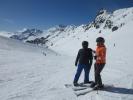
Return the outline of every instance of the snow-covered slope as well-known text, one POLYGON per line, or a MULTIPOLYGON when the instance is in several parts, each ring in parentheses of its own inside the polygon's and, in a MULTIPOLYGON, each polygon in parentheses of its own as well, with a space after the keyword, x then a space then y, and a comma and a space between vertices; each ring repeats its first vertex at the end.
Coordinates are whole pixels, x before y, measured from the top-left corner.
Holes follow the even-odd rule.
POLYGON ((15 34, 10 32, 4 31, 0 31, 0 36, 8 37, 9 38, 13 35, 15 34))
MULTIPOLYGON (((133 76, 132 72, 133 72, 132 64, 133 54, 132 55, 133 47, 131 46, 132 40, 132 29, 131 29, 133 22, 130 22, 120 30, 106 36, 107 54, 107 63, 102 73, 103 82, 104 84, 115 85, 110 90, 104 91, 95 92, 87 93, 82 96, 76 97, 72 89, 68 89, 64 87, 64 84, 71 84, 73 80, 74 75, 76 71, 76 67, 74 67, 74 63, 75 57, 63 56, 57 54, 45 48, 35 47, 31 45, 19 42, 21 41, 11 40, 0 36, 0 99, 3 100, 108 100, 133 100, 133 76), (46 57, 45 55, 43 52, 46 52, 46 57), (115 42, 115 47, 114 45, 115 42)), ((92 65, 90 76, 90 80, 94 80, 94 70, 92 65)), ((79 81, 79 82, 83 82, 83 72, 79 81)), ((78 47, 72 50, 80 49, 78 47)))
MULTIPOLYGON (((132 50, 133 52, 133 47, 131 44, 133 41, 132 37, 133 35, 133 28, 132 30, 133 21, 131 22, 127 22, 129 23, 119 30, 113 33, 108 35, 104 35, 105 39, 106 37, 107 55, 107 64, 106 64, 104 69, 102 73, 102 76, 105 84, 113 84, 115 88, 108 90, 108 92, 103 91, 98 94, 95 92, 96 93, 91 93, 87 94, 83 97, 82 97, 79 99, 86 100, 108 100, 132 100, 133 98, 133 73, 132 75, 133 70, 132 63, 133 57, 132 50)), ((94 73, 90 74, 93 75, 93 74, 94 73)))
POLYGON ((56 99, 57 100, 63 100, 67 95, 68 100, 73 99, 73 100, 77 97, 73 94, 73 92, 68 90, 64 88, 64 82, 68 80, 63 78, 68 76, 64 73, 65 70, 69 70, 70 67, 68 68, 64 66, 64 64, 67 66, 66 62, 60 62, 61 59, 65 59, 68 57, 62 57, 56 53, 48 49, 28 44, 23 43, 19 41, 9 39, 4 37, 0 37, 0 100, 52 100, 56 99))

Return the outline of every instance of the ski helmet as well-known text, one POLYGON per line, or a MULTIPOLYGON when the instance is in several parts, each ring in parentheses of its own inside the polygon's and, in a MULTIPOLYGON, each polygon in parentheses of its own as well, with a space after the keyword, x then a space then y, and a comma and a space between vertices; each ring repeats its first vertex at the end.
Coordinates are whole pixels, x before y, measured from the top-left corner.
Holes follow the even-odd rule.
POLYGON ((83 48, 87 48, 88 46, 88 42, 87 41, 83 41, 82 44, 83 48))
POLYGON ((105 41, 106 40, 102 37, 98 37, 96 40, 96 42, 104 43, 105 41))

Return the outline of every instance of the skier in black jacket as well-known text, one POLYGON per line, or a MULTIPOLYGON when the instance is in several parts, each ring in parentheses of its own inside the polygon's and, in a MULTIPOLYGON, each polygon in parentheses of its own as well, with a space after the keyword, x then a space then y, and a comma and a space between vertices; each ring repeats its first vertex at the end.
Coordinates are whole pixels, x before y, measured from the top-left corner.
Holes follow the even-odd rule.
POLYGON ((75 63, 75 65, 76 67, 78 63, 78 66, 76 74, 73 82, 74 86, 78 86, 79 85, 78 82, 80 76, 83 69, 84 69, 85 74, 84 79, 84 83, 90 83, 89 78, 89 74, 90 70, 93 60, 93 53, 92 55, 93 50, 90 48, 88 48, 88 42, 87 41, 83 41, 82 44, 82 49, 79 50, 75 63))

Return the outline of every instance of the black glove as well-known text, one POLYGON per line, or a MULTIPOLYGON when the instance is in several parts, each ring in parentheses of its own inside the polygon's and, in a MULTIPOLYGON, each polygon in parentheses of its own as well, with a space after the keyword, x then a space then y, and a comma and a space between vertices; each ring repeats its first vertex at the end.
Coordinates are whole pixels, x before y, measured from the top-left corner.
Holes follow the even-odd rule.
POLYGON ((97 56, 94 56, 95 61, 97 58, 97 56))
POLYGON ((75 66, 77 66, 77 63, 75 63, 75 66))
POLYGON ((96 51, 94 50, 91 51, 94 53, 96 53, 96 51))

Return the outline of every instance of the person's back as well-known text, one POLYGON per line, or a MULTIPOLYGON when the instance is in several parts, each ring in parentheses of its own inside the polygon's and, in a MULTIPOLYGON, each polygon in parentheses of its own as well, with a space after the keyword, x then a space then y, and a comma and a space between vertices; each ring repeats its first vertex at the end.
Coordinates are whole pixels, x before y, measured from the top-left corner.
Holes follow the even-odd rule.
POLYGON ((89 74, 92 63, 93 57, 92 53, 92 49, 90 48, 88 48, 88 42, 87 41, 83 41, 82 44, 82 46, 83 48, 79 50, 75 63, 75 65, 76 67, 78 63, 78 67, 77 70, 74 80, 73 84, 74 82, 74 86, 77 86, 79 84, 77 83, 81 73, 84 68, 85 73, 84 82, 85 83, 89 83, 90 82, 89 79, 89 74))
POLYGON ((96 57, 97 55, 96 63, 99 64, 105 64, 106 62, 106 48, 104 44, 100 44, 102 45, 98 45, 96 49, 96 57))
POLYGON ((90 64, 93 58, 92 53, 92 49, 91 48, 87 48, 85 49, 83 48, 79 50, 76 62, 76 64, 79 60, 79 64, 90 64))

